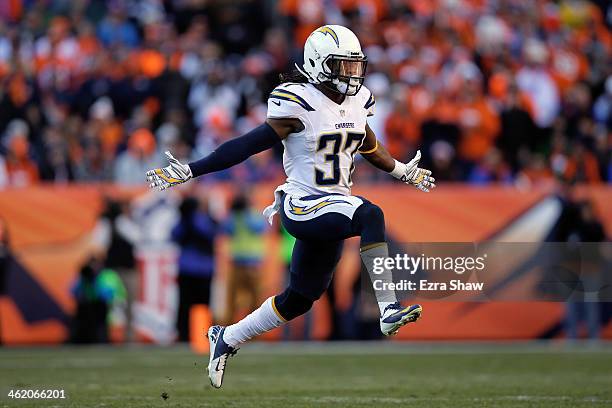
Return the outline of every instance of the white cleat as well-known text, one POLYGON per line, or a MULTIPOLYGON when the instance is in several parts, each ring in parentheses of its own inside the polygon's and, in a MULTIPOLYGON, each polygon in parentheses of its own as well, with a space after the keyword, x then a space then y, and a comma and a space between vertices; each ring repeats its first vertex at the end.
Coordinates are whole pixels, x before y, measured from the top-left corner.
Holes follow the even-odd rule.
POLYGON ((211 385, 216 388, 221 388, 228 357, 235 355, 238 350, 228 345, 223 339, 223 334, 226 327, 218 326, 211 326, 207 332, 207 336, 209 340, 210 352, 209 363, 207 369, 211 385))
POLYGON ((395 335, 401 327, 409 323, 414 322, 420 318, 422 313, 422 307, 418 304, 405 307, 401 306, 399 302, 396 302, 386 307, 380 320, 380 324, 381 332, 386 336, 395 335))

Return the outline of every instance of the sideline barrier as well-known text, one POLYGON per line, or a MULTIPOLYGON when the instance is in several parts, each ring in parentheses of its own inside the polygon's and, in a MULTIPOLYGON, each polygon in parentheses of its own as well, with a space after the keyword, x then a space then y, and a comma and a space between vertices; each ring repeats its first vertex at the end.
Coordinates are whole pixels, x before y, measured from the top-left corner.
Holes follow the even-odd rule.
MULTIPOLYGON (((93 249, 90 237, 105 197, 131 199, 134 206, 142 209, 158 205, 160 200, 177 200, 180 193, 162 194, 141 189, 127 189, 109 185, 66 186, 42 186, 24 189, 10 189, 0 192, 0 216, 6 221, 15 262, 11 265, 7 288, 8 296, 0 296, 0 341, 5 344, 61 343, 68 338, 70 317, 76 307, 69 291, 81 266, 93 249)), ((354 194, 364 196, 381 206, 385 213, 389 238, 397 242, 469 242, 495 239, 503 235, 521 216, 553 194, 547 190, 523 191, 501 186, 477 187, 451 184, 441 186, 431 195, 391 185, 361 186, 354 189, 354 194)), ((481 303, 467 309, 464 303, 429 302, 425 306, 424 318, 412 328, 400 332, 399 339, 442 340, 461 339, 527 339, 561 336, 560 326, 564 312, 562 303, 534 302, 499 302, 481 303)), ((357 242, 353 239, 347 243, 344 255, 333 282, 336 308, 342 312, 348 310, 352 301, 352 288, 359 271, 359 260, 356 248, 357 242)), ((272 228, 266 237, 267 256, 264 261, 261 296, 277 294, 286 281, 279 256, 277 235, 272 228)), ((612 237, 612 186, 576 186, 575 195, 593 200, 608 235, 612 237)), ((315 339, 325 339, 331 332, 331 321, 327 299, 323 299, 314 309, 312 333, 315 339)), ((227 243, 220 238, 217 251, 215 287, 222 290, 228 266, 227 243)), ((196 186, 195 191, 206 194, 217 203, 228 202, 234 190, 231 185, 196 186)), ((262 209, 271 202, 274 183, 252 186, 254 204, 262 209)), ((612 326, 610 321, 602 333, 612 339, 612 326)), ((278 340, 282 333, 278 330, 263 337, 278 340)), ((212 304, 216 317, 223 315, 217 306, 222 299, 212 304)))

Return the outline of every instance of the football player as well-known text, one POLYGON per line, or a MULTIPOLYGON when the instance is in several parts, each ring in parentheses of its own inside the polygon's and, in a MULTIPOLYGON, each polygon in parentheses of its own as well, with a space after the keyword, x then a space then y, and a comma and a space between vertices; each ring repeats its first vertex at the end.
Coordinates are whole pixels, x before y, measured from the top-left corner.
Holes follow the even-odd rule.
MULTIPOLYGON (((289 285, 283 292, 264 301, 260 307, 240 321, 227 327, 211 326, 207 334, 210 342, 209 377, 213 387, 221 387, 228 358, 236 353, 237 346, 256 336, 273 329, 307 312, 327 288, 340 257, 344 239, 360 235, 361 258, 372 277, 372 259, 388 256, 383 213, 379 207, 364 198, 351 195, 352 176, 355 154, 359 154, 376 167, 426 193, 436 186, 430 171, 419 167, 420 151, 408 164, 394 160, 379 142, 367 123, 367 117, 374 114, 375 98, 363 84, 367 62, 355 33, 340 25, 325 25, 311 33, 304 46, 304 63, 271 92, 268 101, 267 121, 243 136, 225 142, 207 157, 188 164, 182 164, 166 151, 170 166, 146 172, 151 187, 163 190, 198 176, 228 168, 281 142, 284 147, 283 163, 287 181, 276 189, 274 203, 263 211, 271 223, 274 214, 279 213, 283 225, 296 239, 291 262, 289 285)), ((380 326, 383 335, 394 335, 401 326, 419 319, 422 309, 420 305, 402 307, 393 293, 376 292, 381 315, 380 326)), ((385 271, 376 278, 391 282, 391 271, 385 271)))

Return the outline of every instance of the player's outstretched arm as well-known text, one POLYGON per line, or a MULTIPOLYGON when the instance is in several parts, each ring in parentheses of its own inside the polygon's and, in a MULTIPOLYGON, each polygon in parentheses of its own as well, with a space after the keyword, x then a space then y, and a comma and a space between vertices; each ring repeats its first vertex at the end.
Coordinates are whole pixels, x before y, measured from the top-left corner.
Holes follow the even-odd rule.
POLYGON ((376 167, 389 173, 396 178, 406 183, 414 186, 422 191, 427 192, 436 187, 435 180, 431 175, 431 171, 418 167, 418 163, 421 157, 420 149, 416 154, 414 158, 408 163, 403 163, 395 160, 383 146, 379 144, 374 133, 368 125, 366 125, 366 138, 362 146, 359 151, 365 159, 376 167))
POLYGON ((151 188, 157 188, 163 190, 176 185, 184 183, 194 177, 226 169, 244 161, 249 157, 272 147, 290 134, 300 130, 301 122, 296 119, 268 119, 265 123, 244 135, 228 141, 222 144, 209 155, 202 159, 186 164, 181 163, 169 152, 165 152, 169 162, 168 166, 151 170, 145 173, 151 188))

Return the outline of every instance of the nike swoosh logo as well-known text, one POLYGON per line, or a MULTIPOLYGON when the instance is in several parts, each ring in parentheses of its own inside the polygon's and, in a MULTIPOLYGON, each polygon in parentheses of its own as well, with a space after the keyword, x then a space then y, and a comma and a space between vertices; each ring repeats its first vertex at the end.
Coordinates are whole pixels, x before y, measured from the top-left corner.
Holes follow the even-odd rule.
POLYGON ((278 106, 282 105, 280 104, 282 103, 275 101, 271 101, 278 106))
POLYGON ((219 365, 220 361, 219 359, 216 365, 215 370, 217 372, 222 371, 219 369, 219 365))

